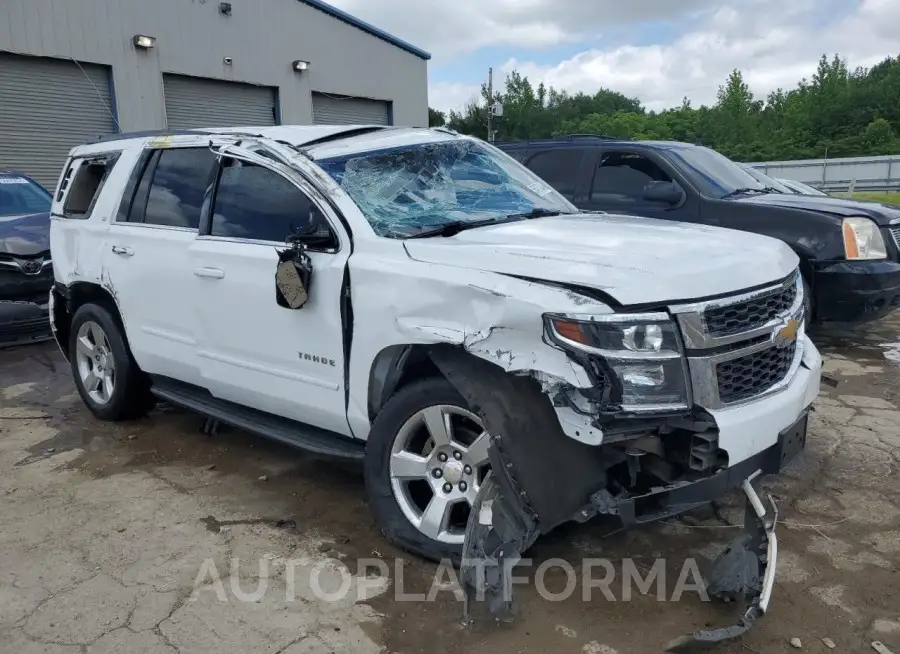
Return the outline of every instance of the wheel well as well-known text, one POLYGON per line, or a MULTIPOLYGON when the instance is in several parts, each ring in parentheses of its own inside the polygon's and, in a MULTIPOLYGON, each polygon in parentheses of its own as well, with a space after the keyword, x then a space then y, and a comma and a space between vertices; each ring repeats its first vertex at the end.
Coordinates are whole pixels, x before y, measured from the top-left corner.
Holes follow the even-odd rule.
POLYGON ((88 303, 96 303, 107 309, 120 326, 123 325, 116 301, 110 292, 98 284, 87 282, 77 282, 68 287, 57 284, 53 289, 56 299, 53 318, 56 329, 55 337, 60 348, 66 354, 68 350, 72 319, 78 308, 88 303))
POLYGON ((389 398, 400 389, 413 381, 429 377, 440 377, 444 376, 429 355, 429 347, 421 345, 397 345, 387 347, 377 355, 370 369, 368 389, 368 412, 370 421, 373 421, 389 398))

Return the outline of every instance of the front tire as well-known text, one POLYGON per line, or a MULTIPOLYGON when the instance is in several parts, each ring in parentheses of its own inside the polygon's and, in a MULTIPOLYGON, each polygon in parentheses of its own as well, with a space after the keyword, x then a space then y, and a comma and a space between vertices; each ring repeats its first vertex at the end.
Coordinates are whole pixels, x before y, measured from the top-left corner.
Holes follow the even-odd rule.
POLYGON ((489 468, 487 452, 490 440, 479 417, 473 413, 457 390, 444 378, 434 376, 404 387, 389 399, 375 420, 369 435, 364 466, 367 492, 371 509, 379 528, 392 543, 405 550, 435 561, 447 559, 458 565, 471 506, 489 468))
POLYGON ((94 415, 102 420, 116 421, 141 417, 151 410, 155 403, 155 398, 151 393, 148 379, 136 364, 126 343, 121 324, 106 307, 95 303, 87 303, 78 308, 73 317, 70 330, 69 357, 76 387, 83 401, 94 415))

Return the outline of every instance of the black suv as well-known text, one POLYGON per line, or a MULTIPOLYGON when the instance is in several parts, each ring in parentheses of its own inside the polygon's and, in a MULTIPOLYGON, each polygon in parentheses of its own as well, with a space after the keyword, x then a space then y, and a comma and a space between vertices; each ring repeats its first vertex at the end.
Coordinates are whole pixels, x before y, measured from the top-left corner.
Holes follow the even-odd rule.
POLYGON ((774 237, 786 242, 800 257, 805 281, 810 288, 815 319, 830 321, 860 321, 878 318, 900 305, 900 207, 838 198, 787 194, 759 182, 740 165, 707 147, 677 142, 620 140, 590 135, 577 135, 549 140, 497 143, 498 147, 526 165, 581 209, 727 227, 774 237))

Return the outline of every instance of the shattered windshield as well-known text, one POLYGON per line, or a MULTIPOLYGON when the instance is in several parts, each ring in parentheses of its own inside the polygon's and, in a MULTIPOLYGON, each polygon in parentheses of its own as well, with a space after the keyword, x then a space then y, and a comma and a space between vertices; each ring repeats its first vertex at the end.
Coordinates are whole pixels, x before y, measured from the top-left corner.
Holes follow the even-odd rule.
POLYGON ((529 214, 533 212, 576 213, 576 208, 538 177, 510 158, 477 141, 459 139, 380 150, 326 159, 317 162, 355 202, 378 235, 393 238, 404 238, 451 223, 470 223, 505 219, 515 214, 529 214))
POLYGON ((694 146, 690 147, 672 147, 667 149, 666 153, 678 167, 685 171, 705 196, 720 199, 740 191, 753 192, 766 192, 766 185, 761 183, 741 166, 720 153, 705 147, 694 146))

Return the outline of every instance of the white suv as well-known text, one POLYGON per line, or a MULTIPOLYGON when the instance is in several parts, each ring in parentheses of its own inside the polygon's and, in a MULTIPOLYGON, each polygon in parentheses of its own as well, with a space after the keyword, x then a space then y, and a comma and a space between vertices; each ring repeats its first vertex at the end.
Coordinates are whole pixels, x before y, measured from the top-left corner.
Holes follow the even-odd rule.
MULTIPOLYGON (((490 559, 502 545, 506 559, 561 523, 611 512, 630 524, 670 515, 716 498, 742 485, 760 519, 762 547, 774 547, 773 520, 754 491, 754 478, 778 471, 805 443, 807 409, 818 393, 821 359, 803 329, 803 289, 796 255, 781 242, 743 232, 625 216, 582 213, 527 169, 487 143, 440 129, 287 126, 128 136, 77 147, 71 152, 54 198, 51 243, 56 282, 51 299, 51 323, 84 402, 97 417, 109 420, 139 417, 159 398, 319 455, 363 460, 369 503, 381 530, 397 545, 432 559, 470 555, 490 559), (487 500, 494 509, 468 519, 487 500)), ((775 568, 761 559, 757 609, 765 609, 775 568)))

